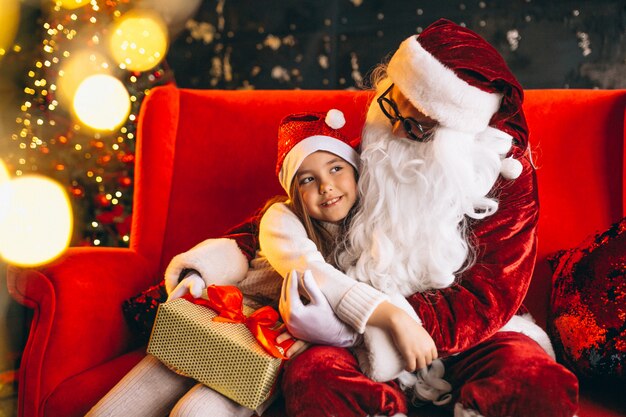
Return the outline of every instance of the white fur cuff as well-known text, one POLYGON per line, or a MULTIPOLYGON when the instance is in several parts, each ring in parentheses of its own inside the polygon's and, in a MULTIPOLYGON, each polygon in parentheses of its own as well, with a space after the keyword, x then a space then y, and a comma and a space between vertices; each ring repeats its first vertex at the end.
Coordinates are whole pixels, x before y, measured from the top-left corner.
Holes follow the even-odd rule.
POLYGON ((187 251, 175 256, 167 267, 165 274, 165 282, 168 295, 178 285, 180 273, 185 269, 194 269, 198 271, 207 286, 212 284, 223 285, 236 285, 245 277, 249 267, 247 259, 233 239, 220 238, 206 240, 187 251))
MULTIPOLYGON (((386 382, 397 378, 404 372, 405 363, 390 335, 385 331, 377 327, 371 326, 366 326, 364 334, 363 345, 358 348, 355 352, 361 368, 365 375, 371 379, 378 382, 386 382)), ((411 306, 405 298, 398 294, 390 296, 389 302, 402 309, 421 325, 421 321, 411 306)))
POLYGON ((522 315, 514 315, 508 323, 498 331, 510 331, 524 334, 535 341, 555 360, 555 353, 549 337, 545 331, 533 321, 534 320, 530 314, 526 314, 522 315))

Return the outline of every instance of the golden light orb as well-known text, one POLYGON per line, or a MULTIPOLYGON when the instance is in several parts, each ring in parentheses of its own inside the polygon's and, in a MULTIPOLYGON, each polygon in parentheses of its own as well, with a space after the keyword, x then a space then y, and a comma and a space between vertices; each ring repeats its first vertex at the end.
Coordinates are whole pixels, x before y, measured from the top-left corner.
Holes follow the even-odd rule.
POLYGON ((79 8, 84 6, 90 3, 90 0, 56 0, 55 3, 66 9, 71 10, 79 8))
POLYGON ((98 74, 86 78, 78 87, 75 94, 73 102, 73 108, 76 115, 82 123, 96 130, 105 131, 114 131, 126 121, 131 109, 131 104, 128 92, 123 84, 117 78, 104 74, 98 74))
POLYGON ((143 10, 134 10, 124 15, 113 26, 109 39, 109 46, 112 57, 120 67, 132 71, 146 71, 156 66, 165 56, 168 45, 168 32, 165 24, 158 14, 143 10))
POLYGON ((74 96, 79 85, 89 76, 99 74, 109 74, 108 61, 104 55, 94 50, 83 49, 73 52, 64 60, 61 66, 57 80, 58 97, 63 108, 71 108, 74 96))
POLYGON ((17 31, 20 18, 20 4, 19 0, 0 0, 0 60, 4 54, 11 49, 17 31))
POLYGON ((57 183, 45 177, 33 175, 25 175, 0 184, 0 204, 7 207, 7 211, 0 222, 0 256, 9 263, 22 266, 34 266, 44 264, 58 257, 68 246, 71 238, 73 223, 73 216, 69 199, 64 189, 57 183))

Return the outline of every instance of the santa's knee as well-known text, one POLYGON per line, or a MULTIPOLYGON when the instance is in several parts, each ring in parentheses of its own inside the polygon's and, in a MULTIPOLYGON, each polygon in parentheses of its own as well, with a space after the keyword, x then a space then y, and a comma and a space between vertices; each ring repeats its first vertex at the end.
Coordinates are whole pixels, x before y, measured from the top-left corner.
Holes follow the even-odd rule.
POLYGON ((559 364, 533 341, 521 335, 512 334, 495 337, 500 340, 492 345, 493 350, 489 351, 481 364, 481 370, 466 382, 459 390, 459 396, 455 409, 455 417, 491 417, 500 416, 523 417, 571 417, 576 414, 578 403, 578 380, 569 370, 559 364))
POLYGON ((338 377, 338 369, 343 368, 355 368, 356 361, 349 352, 345 349, 326 346, 313 346, 294 358, 288 361, 285 367, 282 379, 283 390, 286 395, 293 391, 301 392, 308 390, 319 390, 320 386, 331 384, 333 380, 338 377))

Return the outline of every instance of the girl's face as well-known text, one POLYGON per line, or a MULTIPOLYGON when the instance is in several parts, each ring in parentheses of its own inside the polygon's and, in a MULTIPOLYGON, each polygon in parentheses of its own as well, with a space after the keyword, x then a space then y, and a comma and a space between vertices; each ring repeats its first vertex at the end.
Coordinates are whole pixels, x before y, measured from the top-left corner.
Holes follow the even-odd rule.
POLYGON ((298 181, 299 191, 301 198, 309 216, 317 220, 336 223, 342 221, 348 214, 357 199, 357 185, 355 171, 353 166, 340 157, 332 153, 324 151, 317 151, 307 156, 298 169, 294 181, 298 181))

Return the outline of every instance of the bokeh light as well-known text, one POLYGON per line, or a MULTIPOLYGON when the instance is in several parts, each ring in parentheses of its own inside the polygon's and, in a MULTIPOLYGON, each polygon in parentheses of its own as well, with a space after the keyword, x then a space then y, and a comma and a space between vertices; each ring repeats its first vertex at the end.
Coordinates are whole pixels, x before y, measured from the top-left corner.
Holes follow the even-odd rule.
POLYGON ((117 78, 104 74, 99 74, 86 77, 78 87, 75 94, 73 104, 74 111, 79 120, 84 124, 96 130, 107 131, 113 131, 125 122, 130 112, 131 106, 130 96, 124 85, 117 78))
POLYGON ((73 10, 89 4, 91 0, 56 0, 56 4, 57 4, 66 9, 73 10))
POLYGON ((0 184, 1 184, 9 180, 10 179, 10 175, 7 167, 5 163, 1 160, 0 161, 0 184))
MULTIPOLYGON (((10 175, 5 163, 0 159, 0 187, 5 183, 10 180, 10 175)), ((0 198, 0 222, 3 221, 8 211, 8 202, 0 198)))
POLYGON ((19 22, 20 10, 20 5, 19 0, 0 0, 0 59, 12 46, 19 22))
POLYGON ((167 28, 158 14, 144 10, 135 10, 124 15, 119 21, 114 24, 109 40, 111 55, 121 68, 139 72, 146 71, 154 67, 164 58, 168 45, 168 35, 167 28))
POLYGON ((61 67, 57 81, 59 101, 64 108, 71 108, 78 87, 88 76, 99 74, 110 74, 110 67, 105 56, 97 51, 84 49, 79 51, 73 52, 69 57, 65 59, 61 67))
POLYGON ((58 257, 68 246, 71 238, 73 223, 73 217, 69 199, 63 188, 57 183, 45 177, 32 175, 27 175, 10 180, 0 184, 0 204, 7 206, 7 211, 0 222, 0 255, 9 263, 22 266, 34 266, 43 264, 58 257))

